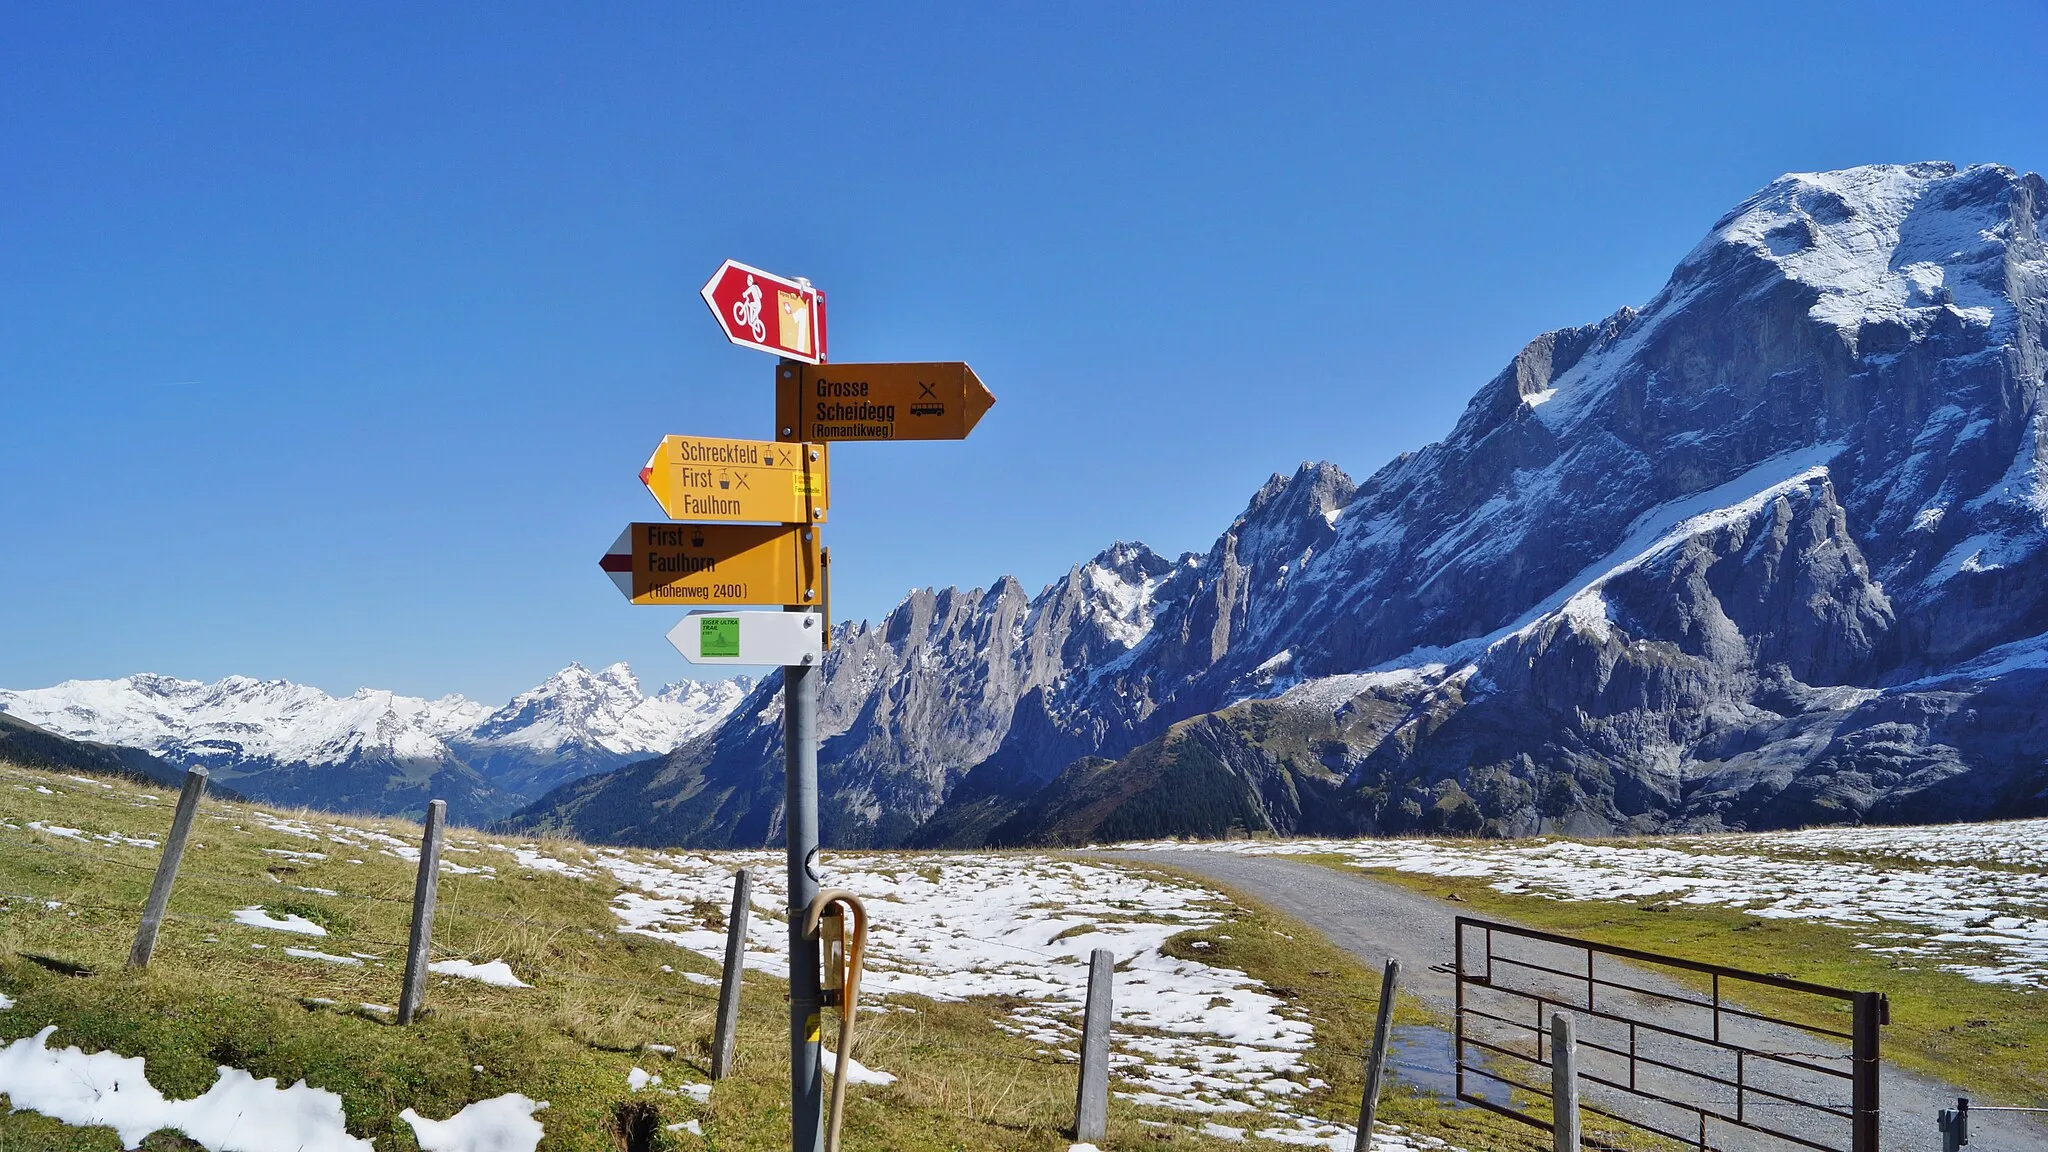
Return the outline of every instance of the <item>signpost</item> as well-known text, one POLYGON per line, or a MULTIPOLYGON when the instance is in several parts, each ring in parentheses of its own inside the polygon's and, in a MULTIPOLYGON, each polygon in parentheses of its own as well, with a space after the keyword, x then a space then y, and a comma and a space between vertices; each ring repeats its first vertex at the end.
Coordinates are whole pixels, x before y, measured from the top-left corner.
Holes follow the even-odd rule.
POLYGON ((817 754, 818 669, 829 640, 829 554, 818 537, 830 503, 825 442, 856 440, 956 440, 965 438, 995 400, 967 364, 955 362, 826 366, 825 296, 806 280, 786 278, 727 260, 700 292, 731 342, 777 355, 774 441, 669 435, 663 439, 639 475, 673 523, 635 523, 619 534, 600 565, 634 605, 760 605, 783 611, 692 611, 667 636, 687 660, 703 665, 780 664, 783 670, 790 973, 791 1136, 793 1152, 818 1152, 824 1138, 819 1042, 821 1015, 819 940, 803 931, 807 911, 820 890, 817 754))
POLYGON ((813 665, 822 658, 825 624, 819 612, 731 611, 700 611, 689 614, 668 635, 668 639, 688 662, 703 665, 813 665))
POLYGON ((790 280, 728 259, 700 291, 726 335, 734 343, 811 364, 825 361, 826 338, 825 297, 804 279, 790 280))
POLYGON ((784 364, 777 369, 776 418, 778 439, 789 441, 964 440, 996 399, 965 362, 915 363, 815 365, 784 364))
POLYGON ((829 504, 825 448, 821 445, 671 435, 664 438, 639 474, 666 514, 676 520, 726 522, 810 523, 823 521, 829 504))
POLYGON ((814 607, 822 600, 822 568, 817 530, 803 525, 762 525, 634 523, 621 533, 599 563, 633 604, 677 606, 727 604, 814 607))

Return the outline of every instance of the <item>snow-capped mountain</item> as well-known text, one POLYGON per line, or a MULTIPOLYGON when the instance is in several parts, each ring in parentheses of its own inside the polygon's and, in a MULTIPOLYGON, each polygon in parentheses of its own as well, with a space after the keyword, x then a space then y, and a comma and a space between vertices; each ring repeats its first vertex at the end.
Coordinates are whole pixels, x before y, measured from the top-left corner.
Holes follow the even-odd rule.
POLYGON ((628 761, 666 753, 716 724, 754 687, 751 678, 678 682, 645 696, 627 664, 617 663, 593 673, 574 663, 449 739, 448 744, 500 788, 534 796, 569 780, 610 769, 628 761))
MULTIPOLYGON (((1355 483, 1328 463, 1272 478, 1207 553, 1170 560, 1120 544, 1032 598, 1007 577, 987 591, 915 592, 879 626, 850 626, 824 666, 821 758, 827 837, 838 844, 1003 842, 1229 830, 1620 830, 1969 817, 2048 810, 2048 511, 2048 186, 2035 174, 1933 163, 1786 175, 1723 217, 1646 305, 1535 339, 1475 395, 1451 434, 1355 483)), ((628 841, 756 844, 780 835, 778 680, 772 676, 714 732, 657 761, 564 786, 519 821, 628 841)))
POLYGON ((381 812, 409 811, 440 795, 465 819, 488 819, 511 809, 520 797, 639 758, 664 754, 713 725, 752 688, 752 681, 683 682, 644 696, 628 667, 620 663, 594 673, 573 664, 496 711, 458 695, 429 700, 368 688, 342 698, 286 681, 232 676, 212 684, 148 674, 0 693, 0 710, 69 738, 146 750, 180 766, 206 766, 216 777, 257 799, 381 812))

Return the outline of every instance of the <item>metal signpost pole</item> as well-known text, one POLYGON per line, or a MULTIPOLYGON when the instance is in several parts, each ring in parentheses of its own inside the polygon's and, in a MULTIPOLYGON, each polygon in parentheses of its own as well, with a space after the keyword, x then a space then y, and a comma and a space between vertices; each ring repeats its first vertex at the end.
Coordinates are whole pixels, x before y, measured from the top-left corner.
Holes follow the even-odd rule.
POLYGON ((820 958, 818 941, 803 932, 807 913, 820 888, 818 803, 816 666, 784 666, 787 862, 788 875, 790 960, 791 1144, 793 1152, 819 1152, 822 1146, 822 1088, 819 1053, 821 1029, 820 958))
MULTIPOLYGON (((790 279, 728 259, 700 291, 726 338, 738 345, 777 355, 776 441, 667 435, 641 470, 640 478, 668 515, 688 522, 629 524, 599 564, 631 603, 660 606, 746 604, 802 614, 792 620, 758 612, 692 612, 668 637, 693 664, 781 664, 784 678, 792 1138, 792 1152, 820 1152, 824 1141, 821 1048, 820 943, 805 932, 807 914, 820 889, 817 754, 818 671, 829 640, 829 554, 817 536, 830 504, 826 444, 837 440, 963 440, 996 399, 966 364, 957 362, 839 366, 811 381, 804 374, 827 362, 826 296, 804 278, 790 279), (802 404, 808 386, 821 397, 881 395, 886 402, 802 404)), ((728 961, 728 992, 738 979, 737 961, 728 961)))

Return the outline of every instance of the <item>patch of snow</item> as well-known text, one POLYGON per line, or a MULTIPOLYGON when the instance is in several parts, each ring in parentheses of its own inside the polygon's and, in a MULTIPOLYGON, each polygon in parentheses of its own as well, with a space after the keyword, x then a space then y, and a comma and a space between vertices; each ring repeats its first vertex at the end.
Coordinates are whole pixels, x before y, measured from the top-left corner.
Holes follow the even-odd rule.
POLYGON ((2013 672, 2031 669, 2048 668, 2048 632, 1993 648, 1949 668, 1901 686, 1895 690, 1902 691, 1952 680, 1984 681, 2013 672))
POLYGON ((539 853, 535 847, 529 845, 512 850, 519 865, 529 870, 547 872, 578 878, 587 878, 594 875, 590 870, 563 862, 539 853))
POLYGON ((1105 635, 1126 649, 1134 648, 1151 631, 1153 599, 1164 578, 1155 577, 1134 581, 1107 567, 1092 562, 1081 568, 1081 578, 1090 595, 1092 617, 1105 635))
POLYGON ((328 934, 325 928, 296 914, 287 913, 283 918, 272 917, 262 906, 253 906, 232 911, 231 916, 236 922, 245 926, 322 937, 328 934))
POLYGON ((1562 610, 1562 615, 1576 633, 1604 643, 1610 639, 1612 617, 1605 598, 1598 590, 1588 589, 1567 601, 1562 610))
POLYGON ((549 1106, 546 1101, 537 1101, 518 1093, 508 1093, 501 1096, 471 1103, 446 1120, 436 1121, 421 1116, 408 1107, 399 1117, 411 1127, 422 1152, 534 1152, 545 1134, 543 1126, 533 1115, 549 1106))
POLYGON ((481 964, 462 959, 452 959, 429 963, 429 971, 435 974, 473 980, 504 988, 527 988, 532 987, 516 977, 506 962, 501 959, 481 964))
POLYGON ((306 1152, 374 1152, 371 1142, 347 1135, 341 1097, 301 1082, 280 1090, 274 1078, 256 1079, 241 1070, 220 1065, 214 1085, 201 1097, 169 1102, 147 1079, 144 1059, 103 1052, 88 1054, 75 1047, 52 1050, 46 1044, 56 1025, 0 1048, 0 1090, 15 1109, 40 1113, 74 1127, 111 1127, 124 1147, 137 1146, 147 1135, 165 1128, 181 1132, 212 1152, 270 1152, 282 1148, 306 1152))
POLYGON ((1979 532, 1955 544, 1930 571, 1922 583, 1929 586, 1942 583, 1959 575, 2000 570, 2030 555, 2040 544, 2039 534, 2025 534, 2014 537, 1979 532))
MULTIPOLYGON (((847 1061, 848 1082, 852 1084, 885 1085, 894 1083, 898 1078, 893 1074, 867 1068, 856 1059, 849 1057, 847 1061)), ((837 1076, 837 1056, 835 1051, 821 1046, 820 1053, 821 1066, 827 1075, 837 1076)))
POLYGON ((318 950, 290 947, 282 949, 287 955, 304 959, 310 959, 328 963, 349 966, 362 966, 364 961, 354 957, 329 954, 318 950))

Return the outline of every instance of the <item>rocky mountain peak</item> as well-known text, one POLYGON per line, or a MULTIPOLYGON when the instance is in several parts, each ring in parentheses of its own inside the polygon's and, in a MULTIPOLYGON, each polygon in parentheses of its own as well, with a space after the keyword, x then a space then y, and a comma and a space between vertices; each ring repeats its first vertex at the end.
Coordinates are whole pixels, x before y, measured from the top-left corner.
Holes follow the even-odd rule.
POLYGON ((1809 316, 1836 329, 1855 347, 1869 325, 1872 337, 1891 346, 1944 323, 2004 330, 2013 321, 2015 298, 2007 283, 2008 263, 2039 261, 2041 228, 2048 204, 2041 178, 1994 164, 1959 169, 1948 162, 1869 166, 1828 173, 1793 173, 1779 178, 1719 224, 1680 266, 1671 286, 1680 294, 1743 267, 1769 271, 1814 293, 1809 316))
POLYGON ((1241 524, 1252 524, 1268 518, 1299 518, 1311 515, 1326 516, 1343 507, 1356 491, 1356 485, 1342 469, 1327 461, 1303 461, 1291 476, 1276 472, 1256 491, 1236 521, 1241 524))

